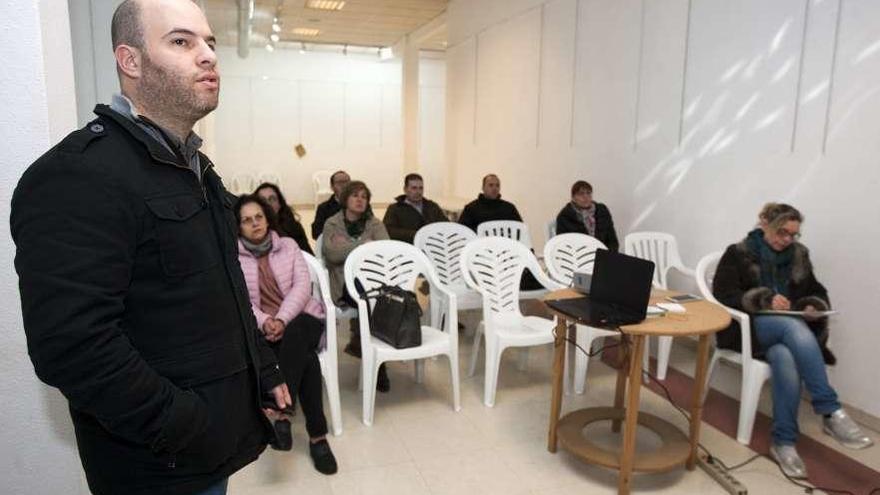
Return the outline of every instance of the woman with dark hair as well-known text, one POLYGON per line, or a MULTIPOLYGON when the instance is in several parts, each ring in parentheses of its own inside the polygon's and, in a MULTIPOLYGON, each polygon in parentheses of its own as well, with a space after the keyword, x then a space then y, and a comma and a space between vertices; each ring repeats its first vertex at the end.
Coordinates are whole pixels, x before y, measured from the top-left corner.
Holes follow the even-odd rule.
MULTIPOLYGON (((831 309, 827 290, 815 277, 807 248, 798 241, 803 218, 800 212, 789 204, 767 203, 759 214, 759 224, 741 242, 729 246, 719 261, 713 281, 713 294, 724 305, 744 311, 751 316, 752 346, 756 357, 766 360, 772 369, 771 379, 773 404, 772 444, 769 452, 787 475, 793 478, 807 478, 806 469, 795 447, 798 436, 798 412, 802 382, 810 395, 814 412, 823 416, 823 431, 845 446, 856 449, 868 447, 873 443, 842 408, 835 391, 829 383, 825 365, 837 361, 826 346, 828 336, 827 317, 820 317, 816 312, 831 309), (766 314, 771 310, 802 310, 804 315, 766 314)), ((741 351, 740 326, 736 322, 717 335, 717 346, 741 351)))
MULTIPOLYGON (((337 304, 358 307, 346 289, 344 279, 344 266, 347 256, 357 247, 367 242, 389 239, 389 235, 383 223, 374 216, 370 207, 371 192, 363 181, 351 181, 343 188, 340 200, 341 210, 329 218, 324 225, 322 254, 329 273, 332 298, 337 304)), ((360 358, 361 354, 359 323, 358 319, 352 319, 350 323, 351 337, 344 350, 348 354, 360 358)), ((390 383, 383 363, 379 370, 376 389, 382 392, 390 391, 390 383)))
MULTIPOLYGON (((310 438, 310 453, 316 469, 323 474, 334 474, 338 465, 326 439, 328 429, 323 410, 322 378, 319 360, 317 354, 324 341, 324 306, 312 296, 309 269, 299 247, 292 239, 279 236, 275 229, 275 217, 270 205, 255 194, 242 196, 234 208, 239 227, 239 260, 247 287, 252 308, 259 327, 278 358, 282 372, 292 392, 298 399, 306 421, 306 428, 310 438)), ((279 450, 290 450, 292 442, 289 419, 283 414, 267 409, 266 414, 275 421, 276 438, 273 447, 279 450)))
POLYGON ((292 208, 287 202, 279 187, 275 184, 267 182, 261 184, 256 188, 255 193, 267 202, 274 212, 277 219, 277 225, 276 232, 283 237, 290 237, 296 241, 300 249, 310 254, 314 254, 310 245, 303 227, 299 221, 298 217, 292 208))
POLYGON ((606 205, 592 201, 593 188, 587 181, 579 180, 574 183, 571 188, 571 200, 558 213, 556 221, 556 233, 581 233, 589 235, 599 240, 611 251, 618 251, 619 243, 610 212, 606 205))

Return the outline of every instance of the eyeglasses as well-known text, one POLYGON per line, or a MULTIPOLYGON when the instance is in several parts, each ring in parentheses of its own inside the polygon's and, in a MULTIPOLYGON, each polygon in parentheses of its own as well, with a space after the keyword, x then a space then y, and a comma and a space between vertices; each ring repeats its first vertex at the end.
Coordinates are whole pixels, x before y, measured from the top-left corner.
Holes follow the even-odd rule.
POLYGON ((779 228, 776 233, 780 238, 793 240, 795 241, 801 238, 801 232, 791 232, 783 228, 779 228))

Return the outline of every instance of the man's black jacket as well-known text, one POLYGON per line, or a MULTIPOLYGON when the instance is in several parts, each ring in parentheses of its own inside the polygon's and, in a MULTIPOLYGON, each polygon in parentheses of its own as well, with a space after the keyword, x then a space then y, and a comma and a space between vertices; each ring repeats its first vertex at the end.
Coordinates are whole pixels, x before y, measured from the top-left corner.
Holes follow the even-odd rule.
POLYGON ((447 221, 447 218, 438 204, 428 199, 423 199, 421 212, 405 201, 406 195, 401 195, 395 198, 395 203, 389 206, 384 216, 383 221, 391 239, 412 244, 416 233, 421 227, 431 223, 447 221))
POLYGON ((12 201, 11 232, 17 247, 15 264, 19 277, 21 301, 29 353, 39 379, 59 389, 68 399, 83 466, 93 494, 190 493, 199 491, 254 460, 265 447, 269 426, 259 408, 259 391, 267 391, 283 381, 271 350, 259 335, 237 259, 237 231, 230 196, 206 157, 202 154, 203 181, 168 150, 132 122, 104 105, 96 106, 97 120, 74 132, 31 165, 20 180, 12 201))
MULTIPOLYGON (((595 233, 594 237, 603 243, 610 250, 616 252, 619 250, 619 243, 614 226, 612 217, 608 208, 602 203, 595 203, 595 233)), ((557 216, 556 222, 557 234, 570 233, 580 233, 587 234, 587 230, 580 216, 570 201, 560 211, 557 216)))
POLYGON ((312 238, 316 240, 322 233, 326 220, 341 210, 341 205, 336 199, 335 195, 331 195, 329 199, 317 206, 314 222, 311 225, 312 238))
POLYGON ((492 199, 488 198, 480 193, 476 199, 466 205, 459 218, 459 223, 468 227, 476 232, 478 226, 483 222, 501 220, 522 221, 522 218, 514 204, 500 198, 492 199))

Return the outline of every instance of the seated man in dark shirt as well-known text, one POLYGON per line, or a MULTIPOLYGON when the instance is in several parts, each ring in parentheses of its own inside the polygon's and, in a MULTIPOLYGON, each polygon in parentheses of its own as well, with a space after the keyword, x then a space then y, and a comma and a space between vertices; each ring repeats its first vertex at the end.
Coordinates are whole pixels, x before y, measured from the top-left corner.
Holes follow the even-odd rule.
POLYGON ((505 220, 522 221, 522 218, 514 204, 500 198, 500 181, 497 175, 489 174, 482 179, 482 192, 477 199, 467 204, 459 218, 460 223, 476 231, 479 224, 486 221, 505 220))
POLYGON ((593 201, 592 197, 593 189, 587 181, 579 180, 572 185, 571 192, 571 201, 565 205, 557 215, 556 224, 556 233, 561 234, 570 232, 587 234, 599 240, 611 251, 619 251, 619 242, 615 230, 612 217, 609 210, 604 204, 593 201))
POLYGON ((331 187, 334 193, 328 200, 318 206, 316 210, 315 218, 311 226, 312 237, 316 240, 322 233, 326 220, 341 210, 339 200, 341 193, 344 188, 351 180, 349 175, 344 171, 340 170, 331 175, 330 182, 331 187))
POLYGON ((431 223, 448 221, 438 204, 424 197, 424 188, 422 175, 411 173, 405 176, 404 185, 404 194, 395 198, 395 203, 389 206, 383 219, 386 228, 391 239, 406 242, 412 244, 416 233, 423 226, 431 223))
MULTIPOLYGON (((482 192, 477 199, 467 204, 459 218, 459 222, 475 231, 480 224, 487 221, 506 220, 523 222, 522 218, 514 204, 502 199, 500 193, 500 180, 496 174, 488 174, 482 180, 482 192)), ((534 290, 544 288, 534 277, 530 271, 526 270, 522 276, 520 286, 521 290, 534 290)))

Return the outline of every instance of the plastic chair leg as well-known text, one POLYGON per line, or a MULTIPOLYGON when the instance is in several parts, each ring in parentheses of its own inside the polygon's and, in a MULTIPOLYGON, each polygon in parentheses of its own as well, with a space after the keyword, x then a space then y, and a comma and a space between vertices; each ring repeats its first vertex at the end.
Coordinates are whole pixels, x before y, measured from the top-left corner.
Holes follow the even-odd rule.
POLYGON ((707 397, 710 389, 710 386, 712 382, 713 374, 720 359, 716 349, 716 351, 712 353, 706 373, 706 382, 701 400, 701 403, 705 403, 707 397))
POLYGON ((363 378, 363 389, 362 393, 363 407, 362 420, 365 425, 371 426, 373 422, 375 399, 375 390, 379 364, 365 355, 362 362, 362 369, 361 374, 363 378))
POLYGON ((460 383, 458 354, 455 349, 448 354, 450 367, 452 385, 453 401, 453 409, 457 412, 461 410, 460 383))
POLYGON ((414 364, 415 382, 418 384, 422 384, 424 381, 424 367, 425 363, 423 359, 414 360, 414 364))
POLYGON ((657 371, 656 375, 658 380, 665 380, 670 356, 672 343, 673 341, 672 337, 664 336, 660 336, 658 339, 657 362, 657 371))
POLYGON ((737 441, 748 446, 752 435, 761 389, 762 383, 754 372, 746 372, 743 377, 737 435, 737 441))
MULTIPOLYGON (((585 390, 585 382, 588 370, 589 362, 590 357, 580 350, 575 347, 575 353, 574 392, 577 394, 584 394, 585 390)), ((594 338, 594 332, 588 328, 582 328, 577 330, 578 332, 576 341, 581 348, 588 352, 592 352, 592 345, 594 338)))
POLYGON ((487 338, 486 345, 485 373, 484 382, 484 404, 488 407, 494 407, 501 357, 503 350, 496 341, 494 342, 487 338))
POLYGON ((483 321, 476 327, 474 338, 470 360, 470 364, 468 370, 468 377, 471 377, 475 375, 476 368, 477 362, 480 346, 480 342, 482 338, 483 332, 483 321))

